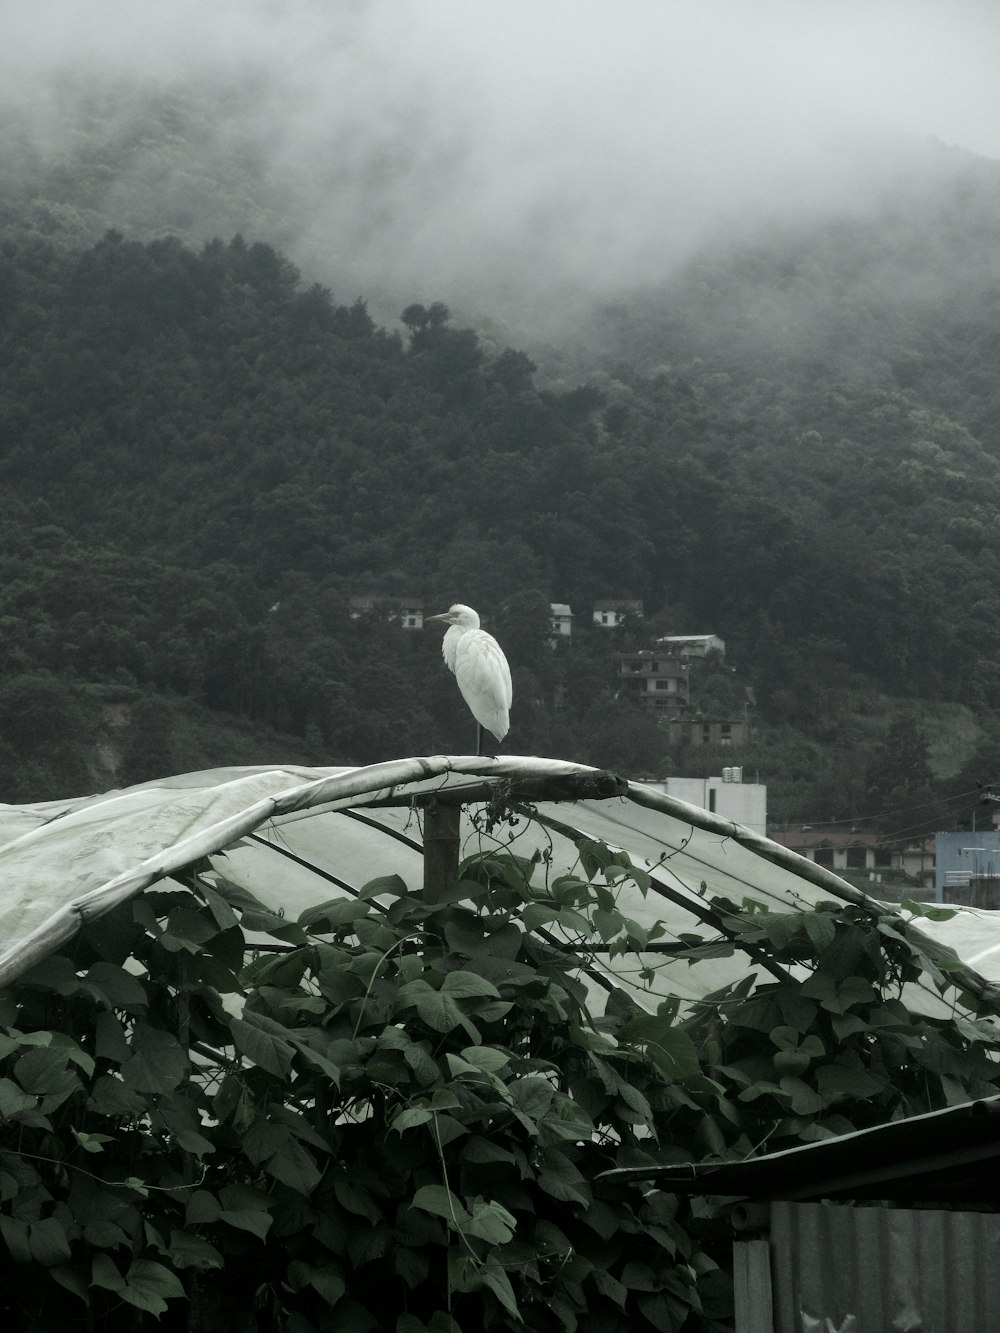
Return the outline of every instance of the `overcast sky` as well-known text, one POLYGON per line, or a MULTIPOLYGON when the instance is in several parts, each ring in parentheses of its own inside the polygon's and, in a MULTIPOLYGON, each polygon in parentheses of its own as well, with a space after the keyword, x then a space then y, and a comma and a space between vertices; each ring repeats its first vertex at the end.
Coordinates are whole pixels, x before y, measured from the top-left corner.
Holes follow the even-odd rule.
POLYGON ((305 253, 329 250, 356 279, 430 284, 438 296, 484 272, 548 272, 610 288, 686 255, 708 231, 770 216, 849 206, 877 186, 908 136, 930 136, 1000 160, 1000 2, 994 0, 606 0, 59 0, 0 0, 0 83, 28 103, 72 69, 98 84, 122 76, 163 80, 255 70, 267 76, 245 126, 266 143, 277 180, 286 180, 299 210, 296 228, 305 253))

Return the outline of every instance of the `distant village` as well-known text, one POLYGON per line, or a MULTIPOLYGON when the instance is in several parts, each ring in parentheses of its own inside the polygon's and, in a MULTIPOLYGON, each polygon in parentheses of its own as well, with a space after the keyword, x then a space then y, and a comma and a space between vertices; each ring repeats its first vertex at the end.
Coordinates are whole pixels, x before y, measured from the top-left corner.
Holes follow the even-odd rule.
MULTIPOLYGON (((854 881, 875 895, 1000 908, 1000 805, 984 813, 979 830, 930 834, 907 841, 887 841, 876 832, 842 824, 778 829, 768 827, 766 784, 745 781, 741 765, 726 765, 719 775, 704 778, 671 776, 647 783, 659 791, 754 830, 817 864, 854 881)), ((740 748, 748 742, 750 727, 748 717, 706 717, 691 710, 691 673, 693 664, 713 654, 725 658, 725 639, 714 633, 657 636, 649 647, 616 654, 621 693, 655 712, 672 745, 698 745, 740 748)), ((424 628, 424 606, 420 599, 374 595, 351 596, 350 609, 353 616, 380 612, 406 632, 424 628)), ((635 598, 594 600, 591 609, 591 625, 611 631, 634 627, 643 617, 643 602, 635 598)), ((555 646, 572 638, 575 615, 568 604, 550 603, 550 642, 555 646)))

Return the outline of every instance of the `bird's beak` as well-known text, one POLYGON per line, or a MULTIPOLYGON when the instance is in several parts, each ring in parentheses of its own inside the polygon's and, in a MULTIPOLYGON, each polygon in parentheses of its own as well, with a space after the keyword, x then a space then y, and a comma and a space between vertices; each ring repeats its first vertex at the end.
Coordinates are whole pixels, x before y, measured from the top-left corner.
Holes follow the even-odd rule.
POLYGON ((428 621, 449 621, 450 617, 449 613, 444 613, 427 616, 424 617, 425 623, 428 621))

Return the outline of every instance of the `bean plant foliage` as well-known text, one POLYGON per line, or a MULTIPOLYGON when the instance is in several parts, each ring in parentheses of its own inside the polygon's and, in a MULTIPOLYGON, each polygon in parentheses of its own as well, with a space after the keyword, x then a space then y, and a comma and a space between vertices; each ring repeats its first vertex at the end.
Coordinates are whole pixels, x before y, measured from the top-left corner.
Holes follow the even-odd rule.
POLYGON ((832 902, 781 916, 752 901, 702 900, 715 930, 677 939, 639 925, 623 911, 624 891, 649 893, 651 878, 622 854, 583 840, 574 872, 555 876, 547 857, 519 858, 510 848, 470 857, 455 884, 430 903, 393 876, 286 920, 226 878, 222 859, 127 903, 86 928, 66 953, 45 958, 0 997, 0 1305, 12 1329, 286 1330, 290 1333, 457 1333, 460 1329, 724 1331, 731 1324, 727 1232, 722 1214, 660 1191, 595 1189, 601 1171, 656 1162, 738 1158, 967 1099, 995 1089, 997 1039, 991 1018, 958 993, 951 1017, 925 1019, 906 1009, 902 988, 923 973, 951 996, 947 971, 912 943, 903 920, 832 902), (746 977, 691 1009, 670 995, 670 975, 732 953, 747 959, 746 977), (618 972, 648 988, 642 1008, 615 981, 618 972), (598 988, 585 969, 599 954, 611 987, 598 988))

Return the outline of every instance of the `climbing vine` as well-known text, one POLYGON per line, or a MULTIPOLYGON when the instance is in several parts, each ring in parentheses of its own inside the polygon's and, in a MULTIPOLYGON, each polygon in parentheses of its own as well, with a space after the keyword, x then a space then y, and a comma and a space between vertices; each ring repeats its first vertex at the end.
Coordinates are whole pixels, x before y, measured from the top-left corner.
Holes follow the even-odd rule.
POLYGON ((185 883, 148 892, 86 928, 67 954, 47 957, 0 998, 0 1301, 13 1328, 117 1331, 154 1325, 227 1333, 267 1327, 297 1333, 452 1333, 471 1327, 612 1333, 643 1328, 721 1333, 730 1324, 725 1223, 664 1192, 605 1194, 593 1182, 609 1167, 748 1155, 963 1100, 996 1089, 997 1032, 991 1017, 949 985, 947 959, 929 957, 902 920, 835 903, 779 915, 752 901, 705 900, 719 932, 674 938, 629 919, 621 890, 648 892, 651 881, 623 855, 583 839, 575 872, 556 876, 546 859, 501 851, 468 859, 455 886, 431 905, 391 876, 286 920, 207 864, 193 868, 185 883), (594 959, 635 961, 652 990, 668 991, 673 968, 697 968, 723 953, 771 960, 693 1007, 656 995, 641 1007, 623 988, 587 974, 594 959), (954 1008, 931 1018, 911 1011, 906 987, 928 977, 954 1008))

